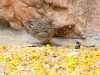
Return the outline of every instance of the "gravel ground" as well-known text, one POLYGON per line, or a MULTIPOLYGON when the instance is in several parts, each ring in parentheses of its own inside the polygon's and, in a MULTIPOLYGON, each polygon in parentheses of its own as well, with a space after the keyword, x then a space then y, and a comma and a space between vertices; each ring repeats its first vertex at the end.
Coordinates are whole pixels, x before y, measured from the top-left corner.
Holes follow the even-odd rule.
POLYGON ((80 49, 75 49, 73 45, 71 44, 66 45, 66 47, 50 47, 50 46, 48 43, 46 46, 38 47, 28 47, 24 45, 14 44, 1 44, 0 47, 0 75, 42 75, 40 74, 45 75, 100 75, 100 47, 94 47, 90 49, 88 49, 84 46, 81 46, 80 49))

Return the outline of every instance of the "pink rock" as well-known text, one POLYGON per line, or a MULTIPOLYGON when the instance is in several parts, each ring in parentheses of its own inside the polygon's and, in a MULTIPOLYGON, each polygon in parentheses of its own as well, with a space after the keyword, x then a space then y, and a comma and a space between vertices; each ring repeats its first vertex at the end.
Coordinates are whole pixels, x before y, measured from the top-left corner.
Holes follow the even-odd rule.
POLYGON ((85 34, 90 34, 94 36, 95 35, 100 35, 100 4, 99 5, 100 1, 98 0, 45 0, 45 3, 44 0, 0 0, 0 19, 3 20, 4 20, 10 23, 12 27, 18 29, 22 27, 23 26, 21 26, 23 22, 30 18, 34 18, 38 20, 45 21, 43 22, 48 22, 60 28, 58 32, 54 35, 59 36, 65 37, 72 38, 70 37, 77 38, 85 38, 85 34))

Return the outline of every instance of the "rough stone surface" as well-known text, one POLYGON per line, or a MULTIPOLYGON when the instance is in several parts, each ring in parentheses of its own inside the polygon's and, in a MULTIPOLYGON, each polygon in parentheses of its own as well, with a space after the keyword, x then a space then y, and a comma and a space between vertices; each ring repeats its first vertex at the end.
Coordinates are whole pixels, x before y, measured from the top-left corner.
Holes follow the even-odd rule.
POLYGON ((95 36, 99 36, 100 34, 100 20, 99 22, 100 18, 100 8, 99 10, 100 6, 100 3, 99 5, 100 1, 98 0, 69 0, 68 5, 70 11, 73 12, 74 15, 82 22, 84 22, 86 30, 85 28, 86 32, 86 34, 92 37, 95 36))
POLYGON ((100 17, 99 18, 100 12, 100 7, 99 0, 0 0, 0 20, 3 21, 9 22, 9 23, 13 28, 18 29, 22 28, 22 23, 31 17, 36 19, 39 20, 48 22, 54 25, 59 27, 60 28, 56 34, 54 35, 56 36, 60 36, 70 38, 85 38, 85 33, 87 38, 88 35, 93 36, 100 35, 100 21, 99 23, 100 17))

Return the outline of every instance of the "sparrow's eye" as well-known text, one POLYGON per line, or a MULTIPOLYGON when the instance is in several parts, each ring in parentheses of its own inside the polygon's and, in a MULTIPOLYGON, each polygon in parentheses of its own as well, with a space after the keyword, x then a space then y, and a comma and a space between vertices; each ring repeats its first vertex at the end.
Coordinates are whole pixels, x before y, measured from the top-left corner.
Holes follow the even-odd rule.
POLYGON ((30 19, 29 22, 32 22, 30 19))

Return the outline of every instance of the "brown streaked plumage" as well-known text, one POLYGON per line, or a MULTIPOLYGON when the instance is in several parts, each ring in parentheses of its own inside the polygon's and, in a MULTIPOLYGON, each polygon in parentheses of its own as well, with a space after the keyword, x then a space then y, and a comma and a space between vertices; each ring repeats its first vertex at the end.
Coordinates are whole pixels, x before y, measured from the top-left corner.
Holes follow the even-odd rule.
POLYGON ((49 43, 49 42, 52 38, 56 32, 57 29, 60 29, 51 24, 45 22, 39 21, 33 18, 31 18, 29 19, 23 23, 23 25, 26 31, 27 30, 30 34, 31 32, 32 36, 42 41, 42 44, 46 44, 49 43))

